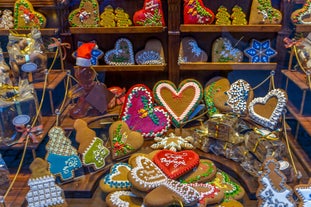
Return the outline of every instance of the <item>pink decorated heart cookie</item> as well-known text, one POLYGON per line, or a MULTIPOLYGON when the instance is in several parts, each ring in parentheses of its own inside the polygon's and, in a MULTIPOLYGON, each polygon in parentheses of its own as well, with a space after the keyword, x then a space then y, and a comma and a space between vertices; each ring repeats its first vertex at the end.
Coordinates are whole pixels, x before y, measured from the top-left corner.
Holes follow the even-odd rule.
POLYGON ((122 111, 120 116, 122 120, 126 122, 130 129, 136 131, 140 132, 145 138, 149 138, 153 137, 160 136, 166 132, 170 126, 170 117, 164 107, 160 106, 154 106, 154 100, 152 92, 146 85, 140 84, 136 84, 129 89, 126 95, 125 103, 123 105, 122 111))
POLYGON ((162 150, 155 154, 155 155, 153 159, 156 164, 169 178, 174 179, 178 178, 191 170, 199 164, 199 156, 198 154, 191 150, 185 150, 178 152, 176 152, 168 150, 162 150))
POLYGON ((165 80, 157 82, 154 87, 153 90, 156 102, 165 107, 171 116, 173 124, 177 127, 179 127, 188 120, 188 118, 198 105, 201 101, 203 96, 203 89, 200 83, 193 79, 186 79, 179 84, 178 89, 174 83, 168 80, 165 80))
POLYGON ((142 134, 136 131, 131 131, 125 121, 116 121, 110 126, 109 131, 109 138, 111 146, 112 152, 112 158, 115 159, 119 159, 128 156, 139 149, 142 145, 144 141, 142 134))
POLYGON ((162 4, 161 0, 145 0, 144 3, 143 8, 140 10, 135 12, 133 16, 133 23, 138 26, 165 26, 164 15, 163 16, 162 4))

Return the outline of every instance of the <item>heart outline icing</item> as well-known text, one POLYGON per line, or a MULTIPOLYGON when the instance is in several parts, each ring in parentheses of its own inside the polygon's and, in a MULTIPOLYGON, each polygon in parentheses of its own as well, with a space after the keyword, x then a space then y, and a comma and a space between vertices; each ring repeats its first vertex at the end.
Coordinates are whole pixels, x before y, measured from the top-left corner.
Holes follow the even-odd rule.
POLYGON ((263 97, 258 97, 253 99, 250 103, 248 108, 249 110, 249 116, 257 123, 265 127, 269 128, 273 130, 276 126, 281 115, 286 105, 287 101, 287 97, 286 92, 280 89, 274 89, 270 91, 269 91, 267 95, 263 97), (259 114, 255 112, 254 107, 257 104, 266 104, 268 100, 273 97, 277 97, 277 103, 272 113, 269 118, 264 117, 259 114))
POLYGON ((130 129, 142 133, 144 138, 151 138, 162 135, 169 129, 171 121, 170 117, 168 113, 164 107, 160 106, 154 106, 154 98, 152 92, 146 85, 142 84, 136 84, 129 89, 126 95, 125 103, 123 105, 121 114, 120 118, 127 123, 130 129))
POLYGON ((135 61, 134 60, 134 55, 133 48, 132 44, 129 39, 125 38, 120 38, 116 41, 114 49, 107 51, 104 57, 106 64, 111 65, 134 65, 135 61))
POLYGON ((153 89, 154 96, 156 101, 166 109, 170 115, 173 123, 176 127, 180 127, 182 123, 188 120, 188 118, 198 105, 201 101, 203 97, 203 89, 200 83, 193 79, 186 79, 181 82, 177 89, 174 83, 168 80, 160 81, 156 83, 153 89), (185 98, 193 96, 189 104, 185 102, 186 107, 183 107, 183 92, 192 88, 193 92, 186 94, 185 98), (163 97, 162 92, 165 92, 167 89, 173 96, 163 97), (177 111, 181 111, 183 113, 179 114, 181 113, 177 111))

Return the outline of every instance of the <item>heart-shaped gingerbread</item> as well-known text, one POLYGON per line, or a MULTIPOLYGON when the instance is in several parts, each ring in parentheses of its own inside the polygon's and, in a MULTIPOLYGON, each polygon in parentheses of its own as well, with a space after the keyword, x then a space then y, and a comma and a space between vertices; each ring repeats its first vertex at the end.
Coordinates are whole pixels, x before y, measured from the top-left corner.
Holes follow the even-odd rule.
POLYGON ((121 38, 116 41, 114 49, 107 51, 104 57, 105 63, 111 65, 133 65, 134 63, 134 55, 133 48, 132 44, 129 39, 125 38, 121 38))
POLYGON ((99 8, 98 1, 96 0, 81 0, 79 7, 71 12, 70 13, 68 17, 69 23, 72 27, 98 27, 100 18, 99 15, 99 8))
POLYGON ((40 28, 44 28, 46 25, 46 19, 44 15, 40 13, 35 11, 31 3, 27 0, 18 0, 15 2, 14 9, 14 29, 23 29, 40 28))
POLYGON ((282 20, 282 13, 278 10, 272 7, 272 5, 271 0, 267 0, 263 1, 259 0, 253 0, 252 3, 249 20, 249 24, 280 24, 282 20))
POLYGON ((150 39, 152 40, 148 40, 143 50, 139 51, 135 54, 135 60, 138 65, 145 65, 143 64, 150 65, 161 65, 165 64, 165 60, 164 53, 161 41, 156 39, 150 39))
POLYGON ((136 156, 132 162, 133 164, 132 169, 128 175, 128 180, 132 183, 133 187, 139 190, 144 192, 149 191, 157 187, 168 180, 166 176, 156 164, 151 161, 151 160, 144 156, 136 156))
POLYGON ((112 192, 120 190, 128 190, 130 189, 132 185, 127 178, 127 174, 130 172, 131 168, 131 166, 129 164, 120 162, 115 164, 111 167, 110 172, 101 179, 99 184, 102 191, 108 193, 108 192, 112 192))
POLYGON ((135 160, 137 156, 142 156, 147 158, 151 160, 153 160, 154 155, 160 150, 155 150, 151 151, 151 152, 147 154, 143 153, 139 153, 139 152, 133 154, 129 157, 128 162, 131 166, 136 166, 136 163, 135 165, 136 161, 135 160))
POLYGON ((181 41, 180 46, 178 59, 178 63, 198 62, 206 62, 208 58, 207 53, 199 47, 198 43, 197 42, 194 38, 190 37, 184 37, 181 41))
POLYGON ((108 194, 106 198, 106 202, 109 207, 118 207, 122 206, 135 207, 141 207, 143 203, 143 199, 137 196, 130 191, 116 191, 108 194))
POLYGON ((112 154, 112 159, 119 159, 128 156, 139 149, 142 145, 144 141, 142 134, 136 131, 131 131, 125 121, 117 121, 113 123, 112 124, 109 129, 109 137, 111 146, 112 154))
POLYGON ((238 49, 233 47, 231 42, 230 40, 226 38, 220 37, 213 42, 212 49, 212 62, 241 62, 243 59, 243 53, 242 51, 238 49))
POLYGON ((300 9, 295 10, 291 15, 291 19, 293 23, 298 24, 311 24, 311 17, 310 19, 311 11, 311 1, 309 0, 307 0, 302 8, 300 9))
POLYGON ((203 97, 203 89, 200 83, 193 79, 186 79, 179 84, 178 89, 173 82, 166 80, 160 81, 155 84, 153 90, 156 102, 166 108, 171 116, 173 124, 177 127, 179 127, 188 120, 188 118, 198 105, 201 101, 203 97))
POLYGON ((135 12, 133 16, 133 23, 137 26, 165 26, 164 16, 163 13, 162 4, 161 0, 145 0, 144 3, 143 7, 142 9, 135 12))
POLYGON ((170 126, 171 121, 169 115, 164 107, 160 106, 154 106, 154 98, 152 92, 146 85, 142 84, 136 84, 129 89, 126 95, 125 103, 123 104, 122 111, 120 116, 122 120, 126 122, 131 130, 141 132, 144 138, 150 138, 160 136, 166 132, 170 126))
POLYGON ((170 206, 177 203, 182 203, 184 207, 185 206, 190 206, 194 205, 199 201, 200 197, 200 193, 196 190, 190 186, 186 185, 174 180, 170 179, 167 180, 167 181, 151 191, 144 197, 144 205, 146 206, 161 207, 166 206, 170 206))
POLYGON ((178 178, 185 174, 194 168, 199 164, 199 155, 193 151, 191 150, 185 150, 177 152, 176 152, 169 150, 162 150, 155 154, 155 155, 153 159, 155 163, 169 178, 174 179, 178 178))
POLYGON ((270 91, 269 91, 267 95, 263 97, 254 98, 250 103, 248 108, 249 112, 249 116, 257 123, 263 126, 272 129, 273 131, 279 122, 279 119, 282 114, 287 102, 287 94, 284 90, 280 89, 274 89, 270 91))

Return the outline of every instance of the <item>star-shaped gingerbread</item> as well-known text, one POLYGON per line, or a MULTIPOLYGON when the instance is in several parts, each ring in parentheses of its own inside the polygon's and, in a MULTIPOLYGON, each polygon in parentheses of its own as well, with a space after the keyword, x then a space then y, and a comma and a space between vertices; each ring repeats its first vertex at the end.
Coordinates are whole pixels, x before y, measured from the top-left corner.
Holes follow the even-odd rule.
POLYGON ((300 201, 298 207, 304 207, 311 206, 311 177, 308 182, 308 184, 300 184, 295 186, 294 189, 295 192, 301 202, 300 201))
POLYGON ((194 148, 192 144, 190 144, 194 141, 193 137, 189 136, 188 136, 184 138, 180 136, 176 136, 174 133, 170 133, 168 136, 161 138, 163 137, 155 137, 154 140, 157 143, 152 144, 151 147, 153 149, 166 149, 174 151, 179 151, 183 149, 192 149, 194 148))
POLYGON ((255 63, 267 63, 271 61, 269 60, 277 54, 277 53, 271 46, 270 40, 266 40, 262 42, 254 39, 251 41, 251 46, 248 48, 244 50, 245 55, 248 57, 250 62, 255 63))
MULTIPOLYGON (((98 60, 103 57, 104 53, 103 51, 97 48, 96 48, 92 50, 91 53, 91 65, 98 65, 98 60)), ((77 44, 78 48, 85 42, 80 41, 79 40, 77 44)), ((72 55, 75 59, 77 56, 77 51, 74 51, 72 54, 72 55)))

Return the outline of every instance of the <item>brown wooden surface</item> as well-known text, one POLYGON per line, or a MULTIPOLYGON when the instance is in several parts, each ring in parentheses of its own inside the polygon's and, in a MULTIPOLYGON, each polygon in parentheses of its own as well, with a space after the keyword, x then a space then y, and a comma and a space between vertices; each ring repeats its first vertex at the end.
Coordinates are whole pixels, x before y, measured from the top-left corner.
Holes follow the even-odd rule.
POLYGON ((166 67, 166 65, 123 65, 125 66, 119 65, 98 65, 94 66, 91 66, 96 70, 94 71, 100 72, 107 71, 111 72, 134 71, 132 72, 137 71, 164 71, 166 67))
POLYGON ((219 25, 210 25, 190 24, 181 24, 180 27, 180 31, 183 32, 256 32, 254 33, 260 32, 258 33, 267 32, 277 32, 281 30, 282 25, 267 25, 269 24, 263 25, 244 25, 246 26, 232 25, 225 26, 219 25))
MULTIPOLYGON (((45 29, 40 29, 40 31, 42 35, 53 36, 57 34, 58 30, 58 28, 43 28, 45 29)), ((13 31, 20 34, 27 34, 31 32, 31 30, 27 29, 14 29, 11 31, 13 31)), ((9 36, 10 30, 8 29, 0 29, 0 36, 3 35, 7 36, 8 34, 9 36)))
POLYGON ((311 25, 303 24, 297 24, 295 25, 296 31, 297 32, 310 32, 311 30, 311 25))
POLYGON ((196 70, 275 70, 277 66, 277 63, 221 63, 211 62, 213 63, 207 62, 202 62, 198 63, 183 63, 179 65, 180 70, 187 70, 191 71, 196 70))
POLYGON ((292 101, 288 101, 287 106, 286 106, 288 110, 293 116, 301 125, 305 130, 308 134, 310 137, 311 135, 311 116, 306 116, 300 115, 298 109, 290 102, 292 101))
POLYGON ((86 34, 84 33, 93 34, 107 34, 124 33, 128 34, 129 33, 160 33, 164 31, 165 31, 166 27, 158 26, 130 26, 128 27, 113 27, 109 28, 101 27, 87 27, 89 28, 81 27, 71 27, 69 28, 71 33, 74 34, 86 34))
MULTIPOLYGON (((46 88, 48 90, 54 90, 65 78, 67 74, 67 72, 66 71, 56 70, 51 70, 48 75, 48 82, 46 88)), ((35 89, 38 90, 42 90, 44 87, 44 82, 35 82, 37 83, 33 83, 35 89)))
MULTIPOLYGON (((56 118, 53 116, 48 116, 50 117, 43 116, 41 119, 41 123, 43 126, 43 131, 41 136, 39 136, 38 143, 33 143, 30 139, 27 148, 28 149, 36 149, 45 137, 50 129, 55 123, 56 118)), ((5 150, 9 149, 16 150, 20 150, 24 148, 24 143, 20 144, 16 144, 12 146, 7 146, 6 144, 0 143, 0 150, 5 150)))
POLYGON ((288 78, 292 81, 302 90, 309 90, 309 88, 307 84, 306 74, 302 72, 296 71, 284 70, 280 71, 288 78))

